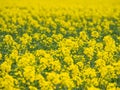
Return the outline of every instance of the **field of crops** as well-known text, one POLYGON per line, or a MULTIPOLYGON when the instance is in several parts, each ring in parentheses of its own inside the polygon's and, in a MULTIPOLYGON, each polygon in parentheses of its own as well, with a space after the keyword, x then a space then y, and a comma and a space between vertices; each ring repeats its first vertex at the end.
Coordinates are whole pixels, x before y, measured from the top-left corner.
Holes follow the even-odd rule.
MULTIPOLYGON (((120 90, 120 10, 119 6, 115 2, 112 8, 113 1, 109 6, 108 4, 101 6, 100 4, 95 6, 91 4, 85 7, 85 2, 83 6, 79 6, 80 2, 77 2, 72 4, 72 0, 68 0, 70 4, 63 4, 62 2, 54 3, 47 0, 41 1, 41 3, 31 1, 27 2, 19 0, 5 0, 0 2, 0 62, 0 90, 120 90)), ((52 1, 57 2, 57 0, 52 1)))

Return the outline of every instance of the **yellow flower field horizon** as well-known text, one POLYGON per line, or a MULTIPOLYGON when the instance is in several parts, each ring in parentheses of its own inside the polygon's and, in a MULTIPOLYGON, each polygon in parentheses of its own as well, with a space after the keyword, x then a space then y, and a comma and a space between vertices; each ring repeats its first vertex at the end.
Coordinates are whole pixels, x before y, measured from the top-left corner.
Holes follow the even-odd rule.
POLYGON ((11 6, 13 7, 18 6, 22 7, 20 6, 25 7, 31 7, 29 6, 36 7, 42 7, 40 6, 45 7, 61 7, 59 6, 66 7, 74 7, 72 6, 77 7, 81 6, 88 7, 93 7, 93 6, 95 7, 100 6, 98 7, 102 7, 104 6, 109 8, 110 7, 119 7, 120 5, 120 1, 118 0, 1 0, 0 3, 0 7, 5 6, 9 7, 11 6))
POLYGON ((2 0, 0 2, 0 90, 120 90, 120 5, 120 0, 58 0, 2 0))

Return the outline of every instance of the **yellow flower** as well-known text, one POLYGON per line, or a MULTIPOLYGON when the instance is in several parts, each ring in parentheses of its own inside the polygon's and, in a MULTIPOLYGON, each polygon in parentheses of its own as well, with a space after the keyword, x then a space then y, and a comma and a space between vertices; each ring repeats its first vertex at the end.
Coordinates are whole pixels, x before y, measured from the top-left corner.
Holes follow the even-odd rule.
POLYGON ((45 81, 44 77, 40 74, 35 74, 35 80, 38 80, 39 84, 40 85, 44 83, 45 81))
POLYGON ((96 31, 92 31, 91 36, 95 38, 98 38, 99 37, 99 33, 96 31))
POLYGON ((20 39, 20 41, 21 41, 23 45, 25 45, 31 42, 32 38, 31 36, 30 36, 26 33, 24 34, 23 35, 20 39))
POLYGON ((100 89, 93 86, 89 87, 88 86, 87 90, 100 90, 100 89))
POLYGON ((25 22, 22 17, 19 17, 17 20, 19 24, 23 26, 25 23, 25 22))
POLYGON ((6 90, 14 90, 15 89, 14 86, 15 88, 14 82, 14 78, 11 76, 7 74, 2 78, 2 79, 0 83, 1 86, 0 87, 2 86, 2 88, 4 88, 6 90))
POLYGON ((69 66, 68 69, 68 70, 72 72, 70 74, 72 78, 74 81, 79 75, 80 77, 81 72, 80 74, 79 67, 77 65, 73 64, 69 66))
POLYGON ((89 46, 91 47, 95 47, 96 43, 97 42, 93 39, 91 39, 88 43, 89 46))
POLYGON ((89 68, 85 69, 84 70, 83 76, 84 75, 88 78, 89 77, 94 78, 92 77, 96 77, 96 73, 95 69, 89 68))
POLYGON ((88 40, 88 37, 86 32, 85 31, 81 31, 83 32, 80 32, 80 38, 85 41, 88 40))
POLYGON ((110 36, 105 36, 104 39, 103 39, 106 45, 105 47, 105 51, 111 51, 112 52, 116 51, 116 47, 114 39, 110 36))
POLYGON ((95 47, 98 53, 100 50, 103 50, 103 43, 96 43, 96 46, 95 47))
POLYGON ((60 32, 63 34, 66 34, 67 32, 64 28, 60 28, 60 32))
POLYGON ((68 56, 64 58, 64 60, 68 65, 73 64, 73 59, 69 56, 68 56))
POLYGON ((77 66, 78 65, 80 69, 83 69, 84 65, 83 62, 77 62, 77 66))
POLYGON ((11 54, 10 53, 10 57, 11 59, 15 59, 17 62, 19 57, 18 55, 18 51, 17 50, 13 50, 11 54))
POLYGON ((100 79, 98 78, 94 77, 96 78, 92 78, 91 80, 91 84, 95 86, 98 86, 99 84, 98 80, 100 79))
POLYGON ((14 41, 11 35, 5 35, 4 39, 2 40, 7 44, 11 44, 9 45, 13 44, 14 41))
POLYGON ((24 69, 24 70, 23 74, 26 79, 26 80, 30 80, 32 83, 35 79, 35 67, 31 66, 26 66, 24 69))
POLYGON ((105 60, 101 59, 99 59, 95 61, 96 65, 96 67, 104 67, 106 64, 105 60))
POLYGON ((61 48, 60 48, 63 54, 63 55, 68 56, 70 55, 70 49, 66 48, 68 47, 63 47, 61 48))
POLYGON ((107 88, 107 90, 117 90, 116 85, 116 83, 108 83, 107 88))
POLYGON ((6 61, 5 61, 0 65, 0 69, 4 72, 7 73, 11 71, 11 63, 10 63, 6 61))
POLYGON ((101 74, 101 77, 104 78, 108 73, 107 67, 105 66, 103 67, 102 67, 98 69, 101 74))
POLYGON ((92 60, 94 53, 94 48, 92 47, 88 47, 90 48, 85 48, 83 53, 89 57, 90 59, 91 60, 92 60))
POLYGON ((45 82, 40 84, 41 90, 54 90, 55 88, 51 82, 47 81, 45 81, 45 82))
POLYGON ((18 65, 18 67, 26 67, 24 66, 34 65, 35 63, 35 56, 33 54, 29 53, 26 53, 22 56, 21 56, 17 63, 18 65))
POLYGON ((70 78, 69 74, 67 72, 63 72, 60 74, 61 84, 69 89, 72 89, 74 87, 74 83, 73 82, 70 78))
POLYGON ((36 38, 34 39, 39 40, 40 36, 40 34, 39 33, 35 33, 33 36, 33 38, 36 38))
POLYGON ((53 71, 60 71, 61 69, 61 64, 59 60, 56 60, 50 63, 51 65, 51 67, 53 71))
POLYGON ((63 39, 63 35, 61 34, 55 35, 57 34, 53 34, 52 37, 55 42, 58 42, 63 39))
POLYGON ((37 88, 33 86, 29 86, 29 89, 32 90, 39 90, 37 88))
POLYGON ((47 73, 47 80, 51 82, 56 85, 59 84, 60 84, 59 74, 54 73, 56 72, 50 72, 52 73, 47 73))
POLYGON ((38 56, 45 56, 46 55, 46 51, 41 49, 42 50, 36 50, 36 51, 35 55, 38 56))
POLYGON ((2 60, 2 54, 0 52, 0 60, 2 60))

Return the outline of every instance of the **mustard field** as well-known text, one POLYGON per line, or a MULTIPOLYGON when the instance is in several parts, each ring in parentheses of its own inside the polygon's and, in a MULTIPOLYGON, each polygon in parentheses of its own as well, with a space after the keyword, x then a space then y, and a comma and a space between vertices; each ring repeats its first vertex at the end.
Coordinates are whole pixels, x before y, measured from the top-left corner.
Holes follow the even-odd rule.
POLYGON ((65 0, 67 1, 61 0, 29 0, 31 1, 23 0, 1 0, 0 3, 0 90, 120 90, 120 6, 119 8, 120 2, 119 0, 114 1, 110 0, 91 0, 91 2, 87 0, 84 1, 80 0, 65 0))

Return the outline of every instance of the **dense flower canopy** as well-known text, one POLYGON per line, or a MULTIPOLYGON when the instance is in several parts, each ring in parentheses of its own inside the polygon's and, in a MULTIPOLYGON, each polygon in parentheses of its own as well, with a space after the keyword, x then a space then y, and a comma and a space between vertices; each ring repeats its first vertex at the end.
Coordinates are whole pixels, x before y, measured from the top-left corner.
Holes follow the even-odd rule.
POLYGON ((58 7, 46 6, 42 6, 45 4, 42 0, 42 5, 38 7, 38 6, 34 5, 34 1, 32 6, 26 6, 26 1, 23 5, 16 0, 8 5, 4 4, 0 7, 0 89, 3 90, 120 90, 120 7, 99 7, 95 6, 87 7, 77 5, 77 7, 74 6, 75 4, 72 7, 64 5, 58 7), (11 5, 15 4, 15 6, 11 5))

